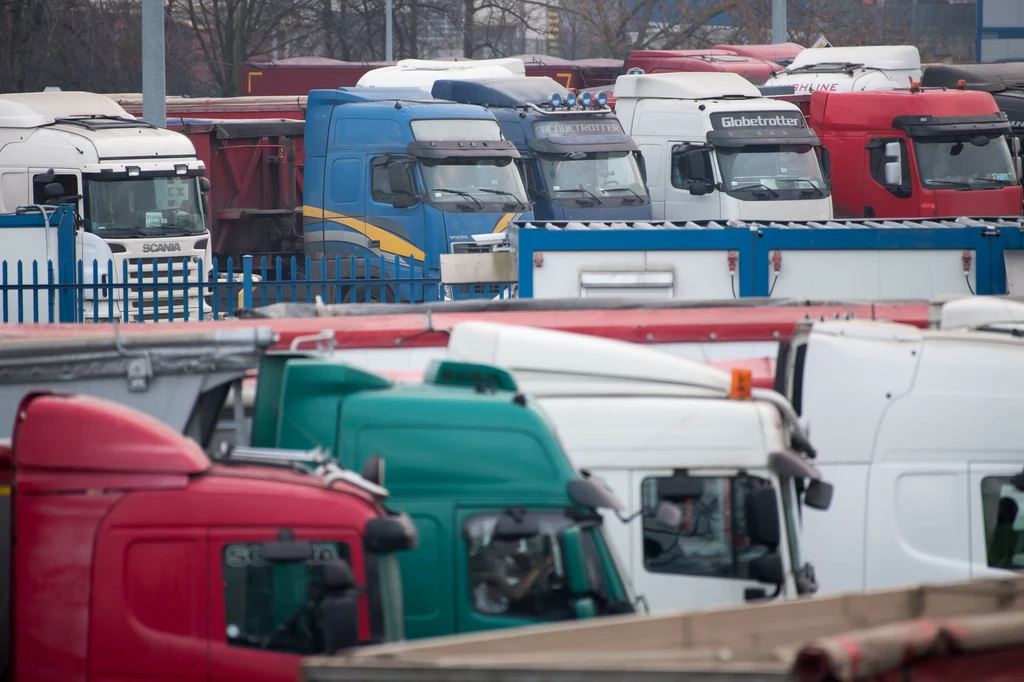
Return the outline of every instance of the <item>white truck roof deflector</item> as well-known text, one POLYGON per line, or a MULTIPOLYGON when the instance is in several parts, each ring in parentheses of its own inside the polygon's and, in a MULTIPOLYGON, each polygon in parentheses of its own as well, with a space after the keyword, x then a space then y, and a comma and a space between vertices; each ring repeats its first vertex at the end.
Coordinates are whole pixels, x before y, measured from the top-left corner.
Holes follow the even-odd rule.
POLYGON ((451 358, 461 361, 494 364, 512 371, 521 390, 536 396, 559 395, 579 391, 588 395, 631 394, 707 397, 725 397, 731 389, 731 377, 728 373, 701 363, 627 342, 543 329, 484 322, 465 322, 455 326, 449 338, 448 353, 451 358))
POLYGON ((865 67, 884 70, 919 70, 921 66, 919 50, 915 47, 908 45, 890 45, 888 46, 865 46, 807 49, 799 53, 786 68, 787 73, 805 67, 818 64, 845 63, 861 64, 865 67))
POLYGON ((628 75, 619 76, 614 84, 613 94, 616 99, 630 98, 691 99, 695 100, 728 97, 742 97, 761 98, 761 93, 757 86, 738 74, 722 72, 681 72, 675 73, 628 75))
POLYGON ((1024 303, 1008 299, 982 296, 980 297, 967 297, 946 302, 942 305, 939 326, 941 330, 960 329, 973 329, 987 325, 1013 323, 1024 323, 1024 303))
POLYGON ((51 124, 58 118, 69 118, 93 115, 99 115, 135 119, 113 100, 103 95, 87 92, 70 91, 68 92, 50 92, 16 93, 0 95, 0 127, 13 128, 34 128, 51 124))
POLYGON ((368 71, 357 82, 357 87, 416 87, 423 88, 429 92, 436 80, 445 79, 478 80, 492 78, 525 77, 525 65, 522 59, 514 58, 491 59, 493 60, 438 61, 409 59, 399 61, 393 66, 382 67, 368 71))

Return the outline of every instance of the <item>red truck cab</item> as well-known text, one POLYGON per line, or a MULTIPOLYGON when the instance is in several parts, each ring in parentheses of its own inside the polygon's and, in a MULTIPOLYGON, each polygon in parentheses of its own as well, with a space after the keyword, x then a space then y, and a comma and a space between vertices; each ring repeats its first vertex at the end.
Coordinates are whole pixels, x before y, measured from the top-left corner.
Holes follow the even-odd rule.
POLYGON ((1022 191, 1018 183, 1019 167, 1018 151, 1010 136, 1010 123, 989 93, 960 90, 914 89, 849 92, 816 91, 811 96, 809 124, 830 153, 834 210, 836 218, 917 218, 971 216, 984 217, 1021 215, 1022 191))
POLYGON ((396 551, 416 545, 416 534, 407 517, 389 512, 380 504, 382 489, 347 471, 341 481, 270 465, 211 463, 199 445, 153 418, 119 404, 95 398, 51 393, 28 394, 18 409, 11 449, 0 453, 0 477, 8 476, 0 506, 14 519, 3 528, 10 563, 0 564, 0 584, 9 576, 11 599, 0 620, 7 648, 0 670, 9 682, 173 679, 181 681, 293 682, 301 656, 360 644, 401 638, 402 610, 396 551))

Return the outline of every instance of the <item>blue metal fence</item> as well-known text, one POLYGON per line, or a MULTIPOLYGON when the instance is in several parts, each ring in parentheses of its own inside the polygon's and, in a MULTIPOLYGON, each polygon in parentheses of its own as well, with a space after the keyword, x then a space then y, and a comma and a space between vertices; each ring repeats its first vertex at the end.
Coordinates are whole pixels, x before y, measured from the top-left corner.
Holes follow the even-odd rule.
POLYGON ((427 272, 423 265, 406 259, 308 258, 270 259, 243 256, 240 264, 229 258, 222 261, 214 258, 208 269, 203 262, 162 258, 119 262, 120 273, 114 263, 58 261, 0 262, 0 323, 86 322, 141 322, 207 320, 234 317, 238 310, 278 303, 296 302, 313 303, 318 296, 325 304, 378 302, 395 303, 428 302, 451 298, 497 297, 508 289, 501 285, 443 288, 436 274, 427 272), (299 278, 283 279, 279 274, 286 272, 301 272, 299 278), (189 279, 189 270, 208 275, 189 279))

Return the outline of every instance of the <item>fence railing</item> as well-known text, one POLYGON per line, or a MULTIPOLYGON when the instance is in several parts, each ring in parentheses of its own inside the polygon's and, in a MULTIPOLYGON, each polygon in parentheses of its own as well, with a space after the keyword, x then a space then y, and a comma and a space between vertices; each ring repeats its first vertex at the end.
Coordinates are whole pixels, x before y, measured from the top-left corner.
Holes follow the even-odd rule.
POLYGON ((313 303, 318 296, 325 304, 360 303, 419 303, 451 299, 511 297, 514 284, 442 285, 436 273, 428 272, 423 265, 404 258, 276 258, 244 256, 239 260, 214 258, 208 267, 200 258, 160 258, 98 262, 0 261, 0 323, 193 321, 232 318, 240 310, 277 303, 313 303), (284 272, 297 274, 284 279, 284 272))

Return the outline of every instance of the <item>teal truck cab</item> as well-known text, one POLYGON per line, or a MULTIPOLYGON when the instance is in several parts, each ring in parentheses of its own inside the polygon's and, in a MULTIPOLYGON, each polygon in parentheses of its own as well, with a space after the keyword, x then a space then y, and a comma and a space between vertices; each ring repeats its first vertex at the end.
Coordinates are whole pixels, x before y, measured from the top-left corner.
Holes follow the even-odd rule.
POLYGON ((359 471, 382 486, 387 468, 388 505, 408 514, 418 530, 419 547, 400 556, 406 637, 411 639, 635 611, 634 600, 603 528, 599 508, 623 511, 613 492, 598 479, 575 473, 545 414, 518 390, 510 373, 488 366, 437 360, 426 372, 423 384, 400 384, 320 356, 291 352, 266 356, 261 366, 253 414, 252 446, 304 452, 331 453, 347 471, 359 471))
POLYGON ((339 275, 375 279, 401 265, 423 267, 425 277, 439 277, 441 254, 472 253, 477 247, 473 236, 503 231, 512 220, 532 218, 529 200, 515 161, 521 157, 513 144, 504 138, 495 116, 484 107, 434 100, 422 89, 357 87, 309 92, 305 128, 304 225, 305 253, 313 259, 349 269, 351 262, 370 271, 339 275))
POLYGON ((522 156, 521 163, 537 220, 651 220, 652 212, 646 181, 643 159, 637 145, 624 130, 613 111, 607 105, 607 95, 585 93, 578 98, 549 77, 522 77, 478 80, 437 80, 431 92, 438 99, 487 106, 497 119, 506 138, 513 142, 522 156))

